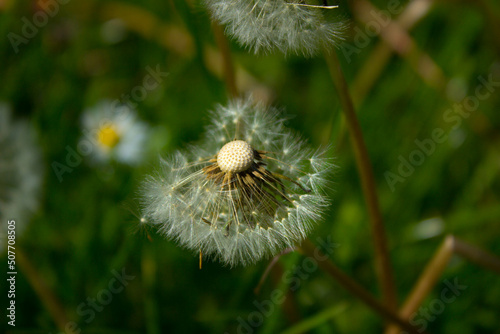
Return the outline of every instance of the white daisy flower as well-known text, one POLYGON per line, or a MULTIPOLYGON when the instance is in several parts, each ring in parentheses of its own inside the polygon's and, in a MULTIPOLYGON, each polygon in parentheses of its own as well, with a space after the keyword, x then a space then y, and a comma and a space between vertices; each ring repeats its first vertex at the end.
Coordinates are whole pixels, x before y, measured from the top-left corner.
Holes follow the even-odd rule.
POLYGON ((6 104, 0 103, 0 223, 2 228, 0 232, 0 241, 1 251, 5 250, 5 239, 7 232, 7 224, 9 220, 15 220, 15 229, 16 237, 22 234, 31 215, 38 209, 44 169, 39 148, 36 144, 34 131, 26 121, 14 121, 11 116, 11 111, 6 104))
POLYGON ((278 50, 286 54, 290 52, 307 56, 311 56, 319 52, 323 48, 330 48, 338 43, 342 38, 346 25, 342 22, 329 20, 325 15, 327 11, 330 11, 338 6, 329 6, 309 4, 302 0, 204 0, 215 20, 226 26, 227 33, 237 39, 239 43, 248 47, 256 53, 261 51, 268 52, 278 50))
POLYGON ((99 163, 108 162, 112 160, 131 165, 137 164, 142 160, 146 141, 149 135, 149 128, 145 123, 138 120, 135 111, 125 105, 120 105, 108 100, 103 100, 95 106, 85 111, 82 118, 83 130, 83 135, 79 143, 84 144, 90 142, 92 146, 91 157, 94 161, 99 163))
POLYGON ((227 107, 219 106, 211 116, 211 122, 201 143, 161 161, 161 171, 147 178, 142 189, 143 218, 141 222, 155 224, 166 237, 174 239, 187 248, 211 257, 220 259, 223 263, 231 265, 252 263, 301 242, 320 219, 329 202, 323 191, 333 166, 323 152, 313 150, 297 135, 285 128, 284 122, 275 109, 265 107, 250 100, 238 100, 230 103, 227 107))

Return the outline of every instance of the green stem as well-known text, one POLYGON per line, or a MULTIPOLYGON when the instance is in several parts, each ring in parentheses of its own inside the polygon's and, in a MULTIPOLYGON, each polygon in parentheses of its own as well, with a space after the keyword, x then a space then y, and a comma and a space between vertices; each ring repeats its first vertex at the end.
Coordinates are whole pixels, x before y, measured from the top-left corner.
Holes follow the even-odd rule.
MULTIPOLYGON (((357 297, 368 306, 382 317, 390 322, 396 324, 408 332, 413 334, 422 333, 416 328, 412 326, 406 321, 402 319, 391 309, 387 306, 382 304, 377 300, 367 291, 344 273, 330 261, 324 260, 325 261, 318 260, 317 262, 319 267, 325 272, 332 276, 336 280, 347 290, 357 297)), ((312 258, 317 259, 326 258, 326 255, 322 254, 316 246, 310 240, 305 240, 302 245, 301 248, 306 255, 312 258)))
POLYGON ((387 247, 387 242, 382 217, 380 210, 371 163, 352 101, 349 93, 347 84, 341 69, 340 63, 336 53, 332 51, 325 56, 330 72, 333 81, 337 89, 352 143, 362 187, 363 193, 369 214, 375 250, 375 262, 377 275, 381 286, 385 305, 394 310, 397 309, 397 300, 394 286, 394 280, 387 247))

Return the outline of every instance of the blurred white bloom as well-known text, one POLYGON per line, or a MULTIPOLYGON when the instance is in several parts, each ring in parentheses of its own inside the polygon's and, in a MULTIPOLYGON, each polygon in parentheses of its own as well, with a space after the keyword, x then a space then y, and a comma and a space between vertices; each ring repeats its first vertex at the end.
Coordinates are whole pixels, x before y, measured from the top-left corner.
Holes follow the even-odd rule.
POLYGON ((26 121, 12 121, 10 109, 7 105, 0 103, 0 216, 1 222, 0 241, 1 251, 5 250, 5 237, 7 229, 7 221, 13 219, 16 221, 16 238, 23 232, 31 215, 38 209, 39 203, 39 198, 44 170, 44 166, 41 159, 41 151, 35 143, 35 136, 33 130, 26 121))
POLYGON ((107 162, 110 160, 115 160, 122 163, 133 165, 137 164, 142 160, 146 141, 149 134, 149 127, 144 123, 138 120, 135 111, 125 105, 120 105, 107 100, 103 100, 92 108, 85 110, 82 120, 83 126, 83 135, 80 140, 80 144, 92 145, 91 156, 97 162, 107 162))
POLYGON ((278 50, 286 54, 290 52, 307 56, 311 56, 319 52, 323 48, 330 48, 343 39, 344 23, 337 21, 331 21, 324 15, 334 10, 335 6, 316 6, 308 4, 301 0, 204 0, 215 20, 226 26, 226 32, 237 39, 239 43, 248 47, 256 53, 260 51, 268 52, 278 50))
POLYGON ((211 121, 201 142, 185 151, 176 153, 167 159, 161 160, 161 170, 155 175, 148 177, 142 186, 143 222, 157 224, 161 233, 191 250, 202 253, 230 265, 254 263, 263 257, 275 254, 285 248, 293 246, 300 242, 320 219, 328 201, 323 191, 333 166, 324 155, 324 151, 314 151, 299 137, 283 126, 284 119, 280 118, 275 110, 249 100, 232 101, 227 107, 220 106, 211 115, 211 121))

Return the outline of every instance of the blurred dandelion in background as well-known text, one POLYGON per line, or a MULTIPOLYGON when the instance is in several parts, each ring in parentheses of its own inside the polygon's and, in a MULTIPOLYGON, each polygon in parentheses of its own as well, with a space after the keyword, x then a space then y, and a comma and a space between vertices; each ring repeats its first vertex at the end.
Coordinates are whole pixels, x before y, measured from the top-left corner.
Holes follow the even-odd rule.
POLYGON ((329 49, 343 39, 343 33, 345 29, 345 23, 332 17, 331 11, 338 6, 324 6, 308 4, 302 1, 276 0, 204 0, 214 19, 226 27, 226 32, 240 43, 255 52, 270 52, 278 50, 286 54, 290 53, 301 54, 305 56, 312 56, 320 52, 322 48, 329 49))
POLYGON ((83 135, 80 140, 80 144, 92 144, 91 156, 92 162, 99 163, 106 163, 112 160, 129 165, 136 165, 140 163, 144 156, 144 148, 149 135, 150 130, 148 125, 138 119, 135 111, 126 105, 120 105, 109 100, 105 100, 100 102, 95 106, 84 111, 82 119, 83 131, 83 135))
POLYGON ((12 119, 10 107, 6 104, 0 102, 0 216, 1 222, 0 249, 5 250, 5 240, 8 220, 14 219, 16 223, 16 236, 19 237, 26 227, 31 215, 38 210, 44 171, 44 165, 41 158, 41 151, 36 144, 34 131, 26 121, 12 119))
POLYGON ((325 157, 325 150, 313 150, 297 135, 284 127, 284 119, 278 115, 278 111, 248 99, 232 101, 227 107, 218 106, 211 116, 211 121, 200 143, 161 161, 161 170, 156 174, 148 177, 142 188, 143 222, 158 225, 160 233, 179 242, 182 246, 230 265, 253 263, 266 256, 272 255, 288 247, 292 247, 304 239, 313 226, 321 219, 322 213, 328 205, 328 200, 324 192, 333 167, 331 160, 325 157))

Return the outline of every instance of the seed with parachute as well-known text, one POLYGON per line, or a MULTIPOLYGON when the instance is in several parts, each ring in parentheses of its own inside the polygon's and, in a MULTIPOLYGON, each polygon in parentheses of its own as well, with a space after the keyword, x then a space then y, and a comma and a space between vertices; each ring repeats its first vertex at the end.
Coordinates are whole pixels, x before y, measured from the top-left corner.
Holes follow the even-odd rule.
POLYGON ((200 143, 161 161, 161 170, 147 178, 142 187, 142 204, 145 223, 156 225, 162 234, 187 248, 230 265, 250 264, 300 243, 322 215, 329 203, 325 192, 333 166, 323 150, 313 150, 298 136, 284 126, 284 120, 275 108, 269 108, 250 99, 231 101, 228 106, 219 106, 211 115, 211 121, 200 143))

